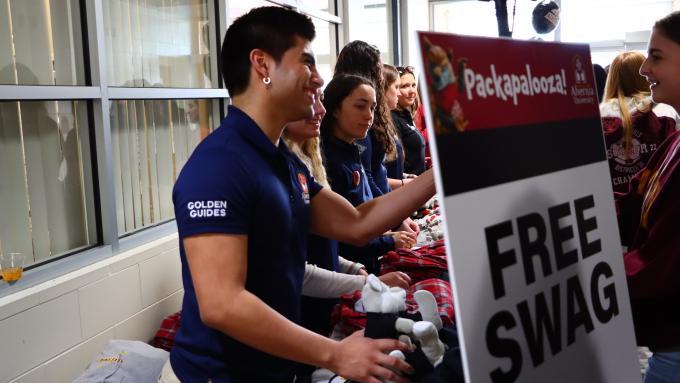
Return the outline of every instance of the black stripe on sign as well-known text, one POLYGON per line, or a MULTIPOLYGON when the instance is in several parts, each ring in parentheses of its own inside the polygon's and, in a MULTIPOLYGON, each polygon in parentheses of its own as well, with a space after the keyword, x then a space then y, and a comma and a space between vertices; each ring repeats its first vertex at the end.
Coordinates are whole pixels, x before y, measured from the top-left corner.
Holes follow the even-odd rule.
POLYGON ((596 118, 584 119, 499 128, 482 129, 460 133, 437 135, 438 153, 445 195, 448 196, 575 167, 606 160, 606 156, 600 119, 596 118))

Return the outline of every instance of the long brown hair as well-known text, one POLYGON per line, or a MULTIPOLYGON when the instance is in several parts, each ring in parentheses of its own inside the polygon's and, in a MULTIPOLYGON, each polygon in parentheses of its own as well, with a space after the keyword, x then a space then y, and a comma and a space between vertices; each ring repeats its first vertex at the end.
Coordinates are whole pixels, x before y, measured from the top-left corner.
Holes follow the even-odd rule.
POLYGON ((361 40, 356 40, 345 45, 338 56, 337 61, 335 66, 334 77, 340 74, 353 74, 362 76, 370 80, 376 92, 376 98, 377 106, 374 115, 373 130, 377 140, 384 145, 386 154, 388 159, 392 159, 396 158, 396 145, 394 141, 395 130, 389 122, 390 111, 387 108, 384 100, 385 88, 382 71, 382 63, 380 57, 380 51, 375 47, 361 40))
POLYGON ((638 52, 630 51, 619 54, 613 61, 609 70, 605 86, 603 101, 616 100, 621 113, 624 141, 624 147, 627 154, 630 151, 632 146, 633 124, 629 106, 624 98, 629 97, 633 99, 637 105, 637 109, 644 113, 650 109, 649 92, 649 86, 647 81, 643 76, 639 74, 639 69, 645 59, 644 55, 638 52))
MULTIPOLYGON (((390 86, 400 79, 399 73, 394 65, 384 63, 383 66, 382 71, 384 82, 384 86, 383 90, 386 93, 390 86)), ((397 132, 393 122, 391 113, 388 113, 388 127, 387 131, 394 137, 395 141, 398 139, 397 132)), ((399 148, 395 143, 395 149, 393 153, 387 153, 386 157, 387 162, 396 160, 399 148)), ((387 101, 385 99, 385 104, 387 101)), ((403 160, 403 154, 402 157, 403 160)))

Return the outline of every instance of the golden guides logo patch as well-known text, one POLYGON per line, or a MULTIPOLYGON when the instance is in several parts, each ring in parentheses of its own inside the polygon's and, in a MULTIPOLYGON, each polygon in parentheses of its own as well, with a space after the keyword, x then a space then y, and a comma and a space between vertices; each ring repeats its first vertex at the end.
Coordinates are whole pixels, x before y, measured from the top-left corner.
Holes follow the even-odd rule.
POLYGON ((225 217, 227 213, 227 201, 221 200, 209 200, 207 201, 192 201, 187 204, 187 208, 189 212, 189 218, 202 218, 221 217, 225 217))

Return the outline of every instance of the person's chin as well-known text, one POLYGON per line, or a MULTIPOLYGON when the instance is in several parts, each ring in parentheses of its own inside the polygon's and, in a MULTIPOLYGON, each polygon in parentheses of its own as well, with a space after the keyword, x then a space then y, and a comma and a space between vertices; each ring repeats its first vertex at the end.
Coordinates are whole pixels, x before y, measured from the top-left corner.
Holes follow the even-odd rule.
POLYGON ((307 139, 315 138, 320 136, 320 131, 318 130, 313 130, 315 131, 311 131, 307 132, 306 136, 306 140, 307 139))

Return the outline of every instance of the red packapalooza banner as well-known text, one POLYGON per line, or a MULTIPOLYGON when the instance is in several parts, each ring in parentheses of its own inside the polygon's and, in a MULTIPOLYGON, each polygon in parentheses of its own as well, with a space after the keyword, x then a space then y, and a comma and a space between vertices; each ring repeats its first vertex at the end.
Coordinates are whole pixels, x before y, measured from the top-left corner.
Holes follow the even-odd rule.
POLYGON ((439 134, 454 129, 449 118, 455 120, 455 129, 460 131, 595 117, 599 117, 598 104, 588 46, 544 42, 490 39, 434 33, 420 35, 421 52, 426 61, 425 71, 431 100, 436 103, 434 118, 435 129, 439 134), (472 107, 482 101, 485 108, 472 107), (549 50, 551 55, 540 54, 549 50))

